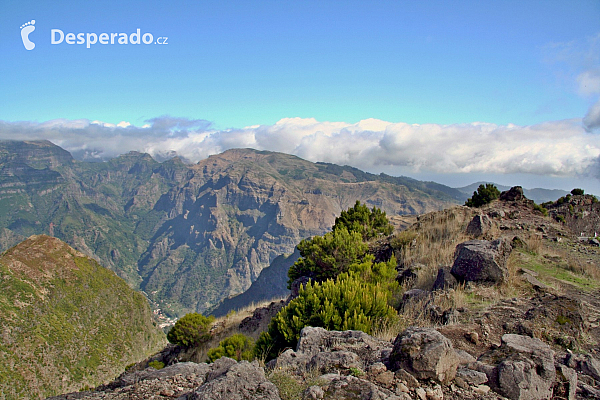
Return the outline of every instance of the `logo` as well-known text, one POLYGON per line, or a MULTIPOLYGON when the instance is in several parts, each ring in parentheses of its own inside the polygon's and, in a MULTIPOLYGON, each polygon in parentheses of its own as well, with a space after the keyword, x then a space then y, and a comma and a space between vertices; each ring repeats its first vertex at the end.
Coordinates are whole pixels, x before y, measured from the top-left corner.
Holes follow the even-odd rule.
POLYGON ((35 43, 32 42, 29 38, 29 34, 35 30, 35 20, 31 20, 31 21, 24 24, 20 27, 21 29, 21 36, 23 44, 27 51, 28 50, 33 50, 35 47, 35 43))

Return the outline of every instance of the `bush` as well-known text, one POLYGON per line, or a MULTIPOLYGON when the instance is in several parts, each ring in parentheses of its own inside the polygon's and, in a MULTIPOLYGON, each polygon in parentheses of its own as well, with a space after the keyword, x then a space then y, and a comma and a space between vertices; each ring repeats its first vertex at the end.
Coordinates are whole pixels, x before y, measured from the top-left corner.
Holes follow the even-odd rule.
POLYGON ((386 213, 375 207, 370 210, 367 206, 362 204, 357 200, 354 206, 346 211, 342 211, 340 216, 336 218, 333 230, 345 228, 350 232, 356 232, 362 235, 363 240, 368 240, 383 235, 387 236, 393 232, 394 228, 387 218, 386 213))
POLYGON ((576 195, 584 195, 584 190, 579 188, 574 188, 571 192, 571 194, 575 196, 576 195))
POLYGON ((491 202, 496 199, 500 197, 500 192, 495 185, 491 184, 481 184, 478 188, 476 192, 473 192, 473 196, 468 199, 465 205, 471 207, 480 207, 491 202))
POLYGON ((544 207, 542 205, 534 204, 533 209, 539 211, 545 216, 549 215, 548 214, 548 210, 544 207))
POLYGON ((305 276, 317 281, 323 281, 327 279, 333 279, 340 274, 348 271, 349 266, 353 263, 361 262, 368 250, 368 245, 363 242, 361 234, 357 232, 349 232, 345 227, 341 227, 322 236, 316 236, 311 239, 307 239, 300 242, 297 247, 300 252, 301 258, 296 261, 290 268, 288 272, 289 279, 287 288, 291 288, 291 284, 296 279, 300 277, 305 276))
POLYGON ((190 313, 179 319, 167 334, 167 338, 169 342, 180 345, 187 348, 195 347, 207 341, 210 337, 208 331, 211 324, 214 320, 213 316, 206 317, 198 313, 190 313))
POLYGON ((218 359, 225 356, 237 360, 237 361, 246 360, 250 361, 253 357, 253 343, 250 338, 240 333, 238 333, 227 338, 220 342, 218 347, 212 348, 209 350, 207 355, 210 362, 213 362, 218 359))
POLYGON ((300 289, 299 297, 293 300, 271 320, 268 331, 260 336, 256 346, 257 355, 272 358, 276 357, 280 351, 288 347, 296 347, 301 329, 307 326, 322 327, 329 330, 359 330, 368 333, 385 324, 390 324, 398 319, 395 309, 387 304, 391 292, 380 284, 368 282, 377 280, 378 271, 382 271, 381 276, 387 276, 388 267, 379 266, 377 269, 370 268, 371 278, 367 280, 364 276, 355 272, 341 274, 336 281, 330 279, 324 282, 310 282, 300 289))
POLYGON ((150 362, 149 361, 148 366, 153 368, 157 370, 159 370, 165 367, 165 364, 162 362, 158 360, 154 360, 150 362))

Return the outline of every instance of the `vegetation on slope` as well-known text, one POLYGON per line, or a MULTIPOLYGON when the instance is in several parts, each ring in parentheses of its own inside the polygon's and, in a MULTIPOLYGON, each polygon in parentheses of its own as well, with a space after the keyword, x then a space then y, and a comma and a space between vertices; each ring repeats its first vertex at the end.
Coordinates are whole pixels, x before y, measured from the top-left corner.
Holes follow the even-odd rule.
POLYGON ((3 329, 0 344, 0 380, 1 392, 8 398, 42 398, 100 384, 118 375, 126 365, 140 360, 164 344, 164 335, 154 326, 148 302, 142 295, 130 289, 126 282, 94 261, 56 239, 45 236, 33 236, 0 256, 0 325, 3 329))

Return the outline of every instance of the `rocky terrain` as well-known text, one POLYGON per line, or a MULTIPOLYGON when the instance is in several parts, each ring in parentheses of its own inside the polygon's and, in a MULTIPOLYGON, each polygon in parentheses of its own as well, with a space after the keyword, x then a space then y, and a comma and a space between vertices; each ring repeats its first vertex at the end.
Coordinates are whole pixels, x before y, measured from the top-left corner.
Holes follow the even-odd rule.
POLYGON ((73 159, 69 153, 48 141, 30 142, 0 142, 0 250, 5 250, 35 233, 55 236, 114 271, 136 289, 144 291, 155 307, 174 317, 193 311, 207 312, 222 300, 244 292, 276 257, 293 252, 296 244, 302 239, 329 230, 340 211, 352 205, 357 199, 371 206, 376 205, 392 216, 423 213, 444 208, 456 203, 462 194, 456 190, 442 185, 405 178, 369 174, 354 168, 321 163, 312 163, 290 155, 246 149, 230 150, 192 165, 185 164, 178 158, 159 163, 146 154, 132 152, 103 163, 81 162, 73 159))
POLYGON ((165 345, 165 336, 153 323, 151 309, 145 297, 131 288, 111 271, 57 239, 41 235, 30 238, 0 255, 0 365, 0 399, 39 398, 94 386, 113 378, 129 364, 137 362, 165 345))
MULTIPOLYGON (((569 218, 595 220, 595 200, 590 196, 571 196, 563 210, 562 204, 547 205, 550 212, 525 198, 519 187, 503 193, 500 199, 480 208, 457 207, 420 216, 413 226, 386 239, 375 240, 371 245, 371 252, 381 259, 396 255, 403 296, 398 309, 400 321, 371 336, 359 331, 330 332, 316 327, 303 328, 297 348, 285 350, 266 364, 222 358, 211 364, 188 362, 191 354, 172 346, 151 358, 163 361, 167 366, 162 369, 145 368, 149 359, 112 382, 93 391, 63 395, 59 399, 169 399, 408 399, 431 400, 454 399, 600 399, 600 249, 594 239, 580 240, 580 232, 573 232, 569 218), (552 210, 557 208, 564 217, 559 219, 552 210), (579 211, 578 206, 588 207, 587 214, 579 211)), ((265 330, 263 320, 284 304, 272 303, 269 307, 257 310, 236 329, 251 326, 265 330)), ((216 325, 227 323, 226 318, 217 321, 216 325)))

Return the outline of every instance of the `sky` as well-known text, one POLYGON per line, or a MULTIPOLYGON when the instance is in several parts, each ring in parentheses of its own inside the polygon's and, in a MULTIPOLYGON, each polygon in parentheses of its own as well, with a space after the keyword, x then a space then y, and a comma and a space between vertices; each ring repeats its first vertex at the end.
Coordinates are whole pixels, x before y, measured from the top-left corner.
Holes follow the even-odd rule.
POLYGON ((586 1, 274 1, 51 1, 3 0, 0 6, 0 139, 47 139, 85 160, 105 160, 131 150, 147 152, 160 159, 175 152, 194 162, 233 147, 245 147, 286 152, 310 160, 352 165, 367 171, 409 176, 459 187, 485 179, 507 185, 569 189, 580 187, 600 195, 600 0, 586 1))

